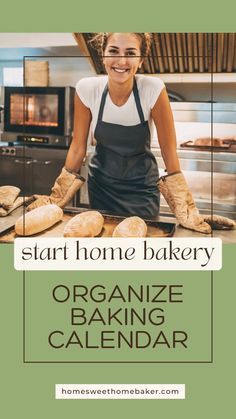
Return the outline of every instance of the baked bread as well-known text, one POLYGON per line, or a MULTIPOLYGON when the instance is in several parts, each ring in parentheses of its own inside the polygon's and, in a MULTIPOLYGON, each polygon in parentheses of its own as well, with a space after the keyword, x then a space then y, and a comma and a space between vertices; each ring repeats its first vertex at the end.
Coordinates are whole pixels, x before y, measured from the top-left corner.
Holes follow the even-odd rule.
POLYGON ((73 217, 66 225, 63 233, 64 237, 94 237, 98 235, 101 231, 103 227, 104 223, 104 218, 100 212, 96 211, 87 211, 79 214, 73 217))
POLYGON ((213 138, 207 137, 205 138, 198 138, 194 141, 194 145, 201 146, 208 146, 221 147, 223 144, 223 140, 219 138, 213 138))
POLYGON ((18 187, 6 185, 7 186, 1 186, 0 189, 0 207, 2 207, 7 210, 10 209, 13 204, 18 196, 20 192, 20 190, 18 187))
POLYGON ((15 230, 16 234, 23 236, 29 236, 43 231, 49 228, 58 222, 63 219, 63 210, 54 204, 39 207, 25 214, 18 219, 15 224, 15 230))
POLYGON ((145 222, 141 218, 136 216, 132 216, 125 219, 120 223, 117 225, 113 232, 113 237, 145 237, 147 233, 147 226, 145 222))

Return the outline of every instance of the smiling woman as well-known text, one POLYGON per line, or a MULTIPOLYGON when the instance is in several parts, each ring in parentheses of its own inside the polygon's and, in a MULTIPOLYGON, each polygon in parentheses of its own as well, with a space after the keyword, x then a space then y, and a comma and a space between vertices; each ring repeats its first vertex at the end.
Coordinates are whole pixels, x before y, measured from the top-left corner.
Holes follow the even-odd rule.
POLYGON ((88 188, 91 207, 122 215, 140 215, 147 218, 154 218, 158 215, 159 207, 159 192, 157 188, 158 172, 156 160, 151 151, 151 140, 153 129, 153 121, 159 129, 159 114, 163 119, 162 130, 157 133, 166 157, 167 170, 171 172, 180 170, 176 150, 176 141, 173 120, 168 98, 164 84, 159 78, 141 75, 137 75, 138 69, 142 66, 143 60, 150 50, 150 35, 143 33, 103 33, 95 36, 92 41, 92 45, 98 49, 103 58, 103 62, 107 75, 100 77, 92 77, 83 79, 78 82, 76 88, 74 138, 67 158, 66 165, 70 170, 79 170, 86 148, 85 138, 90 122, 97 143, 95 153, 91 161, 89 169, 88 188), (160 108, 160 112, 155 112, 156 107, 160 108))
POLYGON ((109 93, 112 100, 117 106, 122 106, 127 100, 133 88, 133 79, 139 68, 141 68, 144 58, 149 54, 151 42, 151 37, 149 33, 129 33, 131 34, 123 33, 104 33, 96 35, 91 41, 91 44, 98 49, 103 58, 103 62, 109 81, 109 93), (128 37, 129 42, 127 45, 127 38, 128 37), (121 90, 121 84, 123 85, 121 90))
MULTIPOLYGON (((74 178, 79 170, 86 154, 88 134, 91 126, 96 142, 96 149, 89 166, 88 187, 90 207, 97 210, 104 210, 109 213, 127 216, 138 216, 149 219, 156 218, 159 212, 159 190, 162 192, 180 224, 187 228, 205 233, 211 233, 211 227, 199 214, 180 168, 176 150, 176 138, 173 117, 167 93, 163 81, 158 77, 142 75, 137 73, 150 49, 151 36, 146 33, 100 33, 93 38, 92 43, 102 56, 104 66, 107 74, 100 77, 90 77, 79 80, 76 86, 73 139, 66 160, 64 172, 74 183, 74 178), (157 130, 158 139, 166 168, 167 176, 159 179, 158 169, 156 160, 151 150, 151 141, 154 126, 157 130)), ((60 196, 65 194, 69 184, 61 179, 52 190, 52 199, 54 191, 60 189, 60 196)), ((33 206, 40 205, 40 201, 36 201, 33 206)))
MULTIPOLYGON (((118 34, 115 33, 108 32, 106 33, 99 33, 93 37, 90 41, 91 45, 96 49, 97 49, 101 56, 104 55, 106 47, 107 47, 108 41, 111 36, 114 37, 118 34)), ((142 58, 147 56, 149 54, 151 45, 151 34, 149 33, 131 33, 131 35, 133 35, 138 39, 139 43, 139 47, 141 55, 142 58)), ((121 33, 118 35, 122 35, 126 36, 128 34, 126 33, 121 33)))
MULTIPOLYGON (((151 38, 149 33, 99 33, 92 39, 92 44, 103 57, 103 62, 107 75, 100 77, 90 77, 79 80, 76 86, 73 139, 67 157, 65 165, 66 170, 73 174, 79 171, 86 153, 88 134, 91 126, 96 143, 96 149, 89 166, 88 187, 90 207, 99 210, 104 210, 112 214, 125 215, 138 215, 148 219, 157 217, 159 210, 159 194, 157 183, 159 176, 156 160, 151 151, 151 141, 154 124, 158 130, 158 135, 165 158, 168 172, 179 171, 179 165, 176 150, 176 141, 172 114, 164 84, 158 77, 145 76, 137 73, 150 49, 151 38), (159 118, 165 119, 162 123, 159 118)), ((32 204, 31 209, 41 203, 37 201, 32 204)))
POLYGON ((121 106, 126 102, 133 89, 133 78, 138 70, 141 66, 143 61, 141 54, 141 47, 140 38, 135 34, 129 34, 129 43, 127 46, 127 34, 114 34, 112 37, 110 36, 107 41, 103 56, 103 63, 109 79, 108 86, 110 92, 110 96, 112 100, 116 105, 121 106))

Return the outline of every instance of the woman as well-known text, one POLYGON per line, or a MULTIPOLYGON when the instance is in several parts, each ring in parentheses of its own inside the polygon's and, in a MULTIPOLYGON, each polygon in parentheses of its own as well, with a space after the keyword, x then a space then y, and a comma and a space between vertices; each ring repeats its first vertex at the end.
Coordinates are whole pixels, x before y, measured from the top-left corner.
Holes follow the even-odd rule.
POLYGON ((78 174, 86 153, 89 130, 91 123, 97 145, 89 167, 88 188, 91 208, 105 210, 110 213, 122 215, 139 215, 145 218, 154 218, 158 215, 159 209, 158 170, 156 160, 150 149, 154 122, 158 135, 158 139, 168 176, 159 181, 159 188, 164 195, 180 223, 186 227, 207 233, 211 231, 210 227, 199 214, 180 169, 179 163, 176 151, 176 139, 173 118, 166 90, 163 82, 158 77, 136 75, 150 49, 150 35, 146 33, 101 33, 93 40, 100 49, 103 57, 103 62, 107 75, 100 77, 91 77, 80 80, 76 86, 74 128, 73 139, 69 149, 64 170, 57 180, 48 199, 41 198, 31 205, 30 209, 49 202, 54 202, 63 207, 84 182, 78 174))
POLYGON ((108 76, 87 78, 80 80, 76 87, 74 137, 66 161, 66 167, 72 171, 78 171, 86 152, 87 137, 91 121, 95 138, 97 142, 96 151, 89 168, 88 188, 91 207, 119 214, 134 214, 149 218, 158 216, 159 207, 159 193, 156 186, 158 178, 158 172, 156 160, 150 150, 152 123, 155 123, 162 152, 168 173, 180 171, 176 150, 176 141, 173 120, 167 93, 163 83, 160 79, 136 74, 143 61, 143 56, 148 55, 150 46, 150 34, 122 33, 99 35, 96 40, 101 40, 101 46, 103 57, 103 63, 108 76))

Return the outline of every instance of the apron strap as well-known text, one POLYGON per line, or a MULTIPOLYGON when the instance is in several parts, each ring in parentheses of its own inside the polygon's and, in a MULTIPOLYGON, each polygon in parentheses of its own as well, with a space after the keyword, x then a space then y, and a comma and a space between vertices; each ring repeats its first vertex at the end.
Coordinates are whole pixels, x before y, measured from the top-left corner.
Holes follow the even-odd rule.
MULTIPOLYGON (((144 123, 145 121, 143 112, 142 108, 138 91, 137 84, 135 77, 134 76, 134 81, 133 92, 137 110, 138 112, 141 123, 144 123)), ((102 96, 99 111, 98 116, 98 120, 99 122, 103 120, 102 119, 106 98, 108 91, 108 84, 106 84, 106 85, 102 94, 102 96)))
POLYGON ((108 84, 106 84, 106 85, 102 94, 102 95, 99 111, 98 118, 98 122, 102 121, 102 119, 105 103, 106 98, 108 91, 108 84))
POLYGON ((136 104, 137 109, 141 123, 144 123, 145 121, 143 112, 140 100, 140 97, 138 91, 136 79, 134 76, 134 82, 133 91, 136 104))

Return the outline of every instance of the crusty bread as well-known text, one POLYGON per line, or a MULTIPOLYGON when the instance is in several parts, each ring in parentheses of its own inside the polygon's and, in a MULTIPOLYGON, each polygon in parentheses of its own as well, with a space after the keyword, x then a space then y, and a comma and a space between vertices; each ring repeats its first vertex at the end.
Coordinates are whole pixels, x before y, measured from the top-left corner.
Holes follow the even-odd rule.
POLYGON ((194 141, 194 145, 201 146, 208 146, 221 147, 223 144, 223 140, 219 138, 213 138, 207 137, 205 138, 199 138, 194 141))
POLYGON ((35 209, 29 212, 22 216, 16 221, 15 226, 15 230, 16 234, 24 236, 29 236, 40 232, 45 230, 60 221, 63 217, 63 210, 54 204, 46 205, 35 209))
POLYGON ((136 216, 132 216, 125 219, 120 223, 117 225, 113 232, 113 237, 145 237, 147 233, 147 226, 145 222, 140 218, 136 216))
POLYGON ((0 207, 4 208, 6 210, 12 209, 11 208, 14 203, 20 192, 20 190, 18 187, 6 185, 4 186, 0 186, 0 207))
POLYGON ((66 225, 63 233, 64 237, 94 237, 98 235, 101 231, 103 227, 104 223, 104 218, 100 212, 96 211, 87 211, 79 214, 72 218, 66 225))

